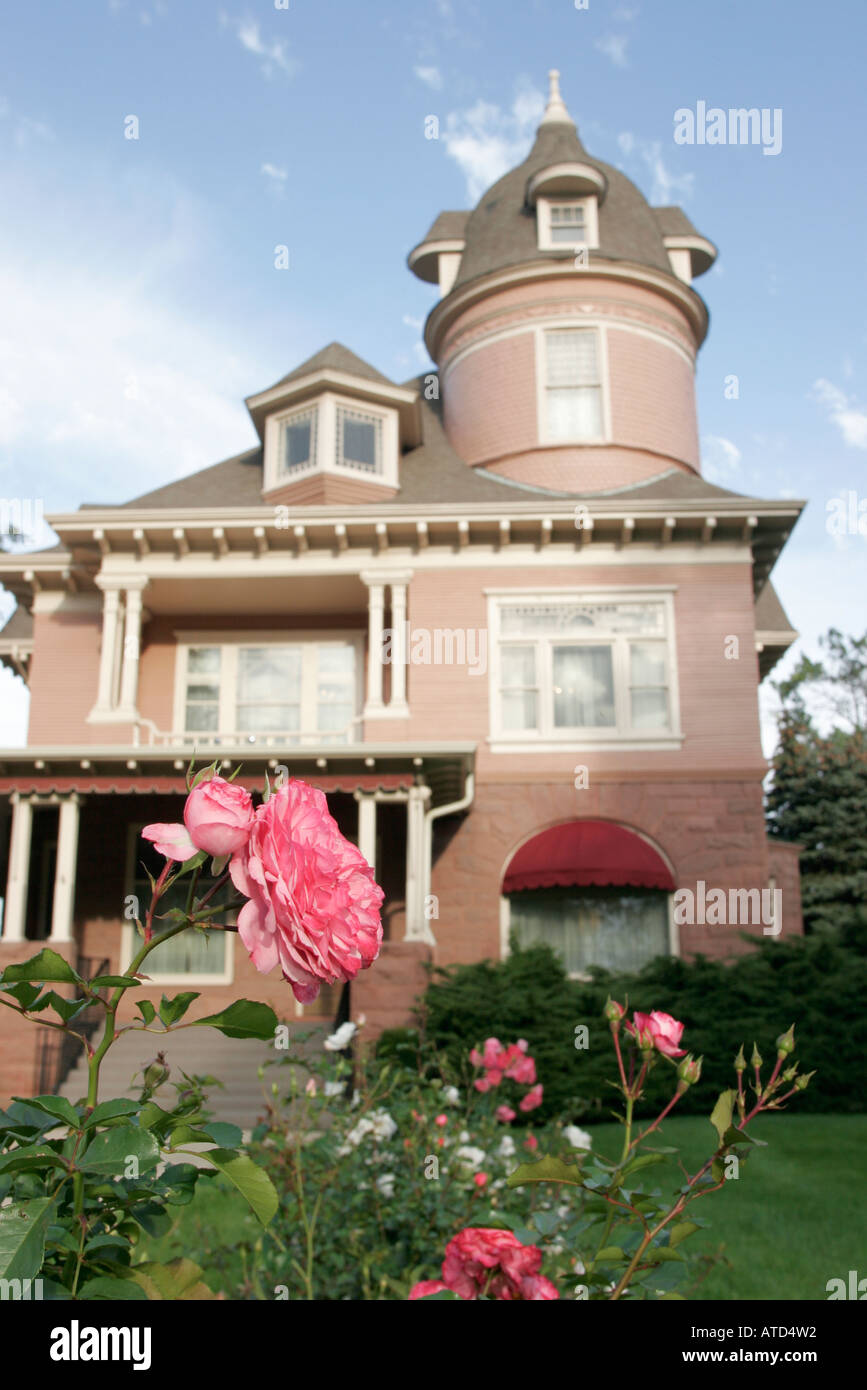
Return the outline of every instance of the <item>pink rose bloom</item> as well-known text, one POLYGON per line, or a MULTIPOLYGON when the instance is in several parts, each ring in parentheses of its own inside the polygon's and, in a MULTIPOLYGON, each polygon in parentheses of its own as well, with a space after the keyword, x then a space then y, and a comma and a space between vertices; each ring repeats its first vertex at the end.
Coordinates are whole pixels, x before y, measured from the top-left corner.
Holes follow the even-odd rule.
POLYGON ((491 1084, 487 1077, 481 1077, 483 1078, 478 1078, 473 1082, 474 1086, 480 1093, 484 1093, 491 1089, 491 1084))
POLYGON ((484 1172, 479 1172, 474 1175, 473 1180, 476 1186, 481 1189, 488 1183, 488 1175, 484 1172))
POLYGON ((249 899, 238 916, 238 932, 256 968, 264 974, 279 966, 299 1003, 313 1002, 322 984, 350 981, 379 955, 383 933, 380 910, 384 895, 361 852, 343 837, 328 810, 325 795, 302 781, 292 780, 257 808, 247 845, 230 860, 230 875, 237 890, 249 899))
POLYGON ((542 1104, 543 1087, 540 1083, 530 1089, 519 1103, 519 1109, 525 1113, 530 1111, 536 1108, 542 1104))
POLYGON ((496 1116, 497 1120, 504 1123, 508 1123, 516 1118, 516 1112, 508 1106, 504 1104, 496 1108, 496 1116))
POLYGON ((498 1039, 490 1036, 485 1042, 482 1054, 474 1047, 470 1053, 470 1060, 474 1066, 489 1069, 499 1067, 503 1058, 504 1050, 498 1039))
POLYGON ((544 1300, 557 1299, 559 1295, 555 1287, 539 1274, 542 1256, 538 1246, 524 1246, 510 1231, 488 1228, 465 1228, 447 1244, 442 1270, 443 1282, 464 1300, 475 1300, 484 1292, 490 1297, 500 1300, 544 1300))
POLYGON ((215 858, 238 853, 246 844, 253 826, 254 814, 251 796, 243 787, 217 775, 194 786, 188 797, 184 811, 184 823, 194 844, 215 858))
POLYGON ((441 1114, 435 1117, 434 1123, 439 1126, 444 1126, 448 1124, 448 1118, 445 1114, 441 1114))
POLYGON ((678 1057, 686 1055, 685 1050, 678 1047, 685 1026, 666 1013, 654 1011, 648 1015, 637 1012, 634 1015, 634 1024, 626 1023, 626 1028, 642 1046, 649 1040, 659 1052, 670 1057, 678 1057))
POLYGON ((521 1054, 506 1071, 505 1075, 519 1084, 532 1085, 536 1082, 536 1070, 534 1058, 521 1054))
POLYGON ((538 1147, 538 1140, 534 1135, 529 1134, 524 1141, 524 1147, 531 1151, 535 1151, 538 1147))
POLYGON ((421 1299, 439 1292, 447 1291, 447 1285, 439 1280, 422 1281, 413 1286, 408 1296, 410 1301, 421 1299))

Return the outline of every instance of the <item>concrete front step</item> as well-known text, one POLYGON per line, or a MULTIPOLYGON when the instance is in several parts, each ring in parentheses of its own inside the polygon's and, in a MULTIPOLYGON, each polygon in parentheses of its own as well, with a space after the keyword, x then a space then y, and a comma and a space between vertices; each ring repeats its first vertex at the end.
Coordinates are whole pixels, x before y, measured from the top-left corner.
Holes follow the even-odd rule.
MULTIPOLYGON (((264 1081, 257 1076, 258 1067, 286 1056, 270 1043, 226 1038, 214 1030, 185 1029, 169 1034, 134 1032, 121 1035, 109 1051, 100 1069, 99 1101, 140 1095, 141 1072, 162 1050, 171 1073, 153 1097, 167 1109, 177 1096, 172 1083, 182 1081, 181 1073, 213 1075, 223 1085, 207 1088, 207 1107, 216 1119, 236 1124, 248 1131, 263 1114, 273 1080, 285 1095, 290 1083, 289 1067, 267 1066, 264 1081)), ((296 1040, 290 1039, 291 1051, 297 1055, 321 1055, 322 1043, 330 1028, 303 1025, 296 1040)), ((58 1092, 72 1102, 81 1099, 87 1092, 87 1068, 83 1060, 70 1073, 58 1092)), ((306 1081, 307 1071, 298 1067, 300 1083, 306 1081)))

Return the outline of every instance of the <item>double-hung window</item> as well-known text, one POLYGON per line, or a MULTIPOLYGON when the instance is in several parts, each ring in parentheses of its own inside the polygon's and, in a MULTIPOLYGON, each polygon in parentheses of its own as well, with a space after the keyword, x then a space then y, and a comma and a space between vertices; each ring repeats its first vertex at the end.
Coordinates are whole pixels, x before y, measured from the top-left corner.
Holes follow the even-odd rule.
POLYGON ((657 742, 678 737, 672 611, 670 596, 623 598, 564 593, 508 596, 501 591, 492 598, 491 622, 496 636, 496 658, 493 668, 492 742, 506 745, 617 740, 657 742))
POLYGON ((584 205, 580 203, 571 203, 567 204, 552 204, 550 208, 550 237, 552 245, 564 245, 571 246, 583 244, 587 239, 587 234, 584 205))
POLYGON ((361 640, 354 635, 340 638, 243 641, 194 641, 179 647, 180 682, 175 731, 200 744, 239 740, 276 746, 280 744, 345 743, 352 739, 353 721, 360 706, 361 640))
POLYGON ((544 332, 544 430, 546 442, 555 443, 600 441, 604 434, 599 333, 593 328, 548 330, 544 332))

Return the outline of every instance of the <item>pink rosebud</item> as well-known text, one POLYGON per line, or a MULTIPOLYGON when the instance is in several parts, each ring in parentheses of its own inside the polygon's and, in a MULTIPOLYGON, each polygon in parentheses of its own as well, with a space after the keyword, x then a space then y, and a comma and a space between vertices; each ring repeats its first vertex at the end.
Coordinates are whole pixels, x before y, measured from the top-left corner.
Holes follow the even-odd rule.
POLYGON ((237 890, 249 899, 238 915, 238 932, 256 968, 264 974, 279 966, 297 1001, 308 1004, 317 998, 321 985, 349 981, 378 958, 383 934, 380 911, 384 895, 362 853, 342 835, 329 812, 324 793, 299 780, 291 780, 257 808, 248 841, 230 860, 230 875, 237 890))
POLYGON ((516 1118, 516 1112, 508 1106, 504 1104, 496 1108, 496 1116, 497 1120, 503 1123, 509 1123, 516 1118))
POLYGON ((543 1086, 539 1084, 528 1091, 519 1104, 519 1109, 525 1113, 530 1111, 536 1108, 542 1104, 543 1090, 543 1086))
POLYGON ((488 1175, 482 1171, 475 1174, 473 1180, 476 1186, 481 1189, 488 1183, 488 1175))
POLYGON ((184 808, 184 822, 192 840, 198 849, 218 858, 237 853, 246 845, 255 820, 251 796, 243 787, 217 775, 198 783, 189 794, 184 808))
POLYGON ((492 1069, 487 1072, 487 1079, 489 1086, 495 1088, 499 1086, 502 1080, 503 1072, 497 1069, 492 1069))
POLYGON ((684 1025, 666 1013, 654 1011, 648 1015, 637 1012, 634 1015, 634 1024, 626 1023, 626 1028, 636 1039, 642 1049, 647 1050, 653 1046, 662 1054, 672 1058, 686 1056, 686 1050, 679 1047, 684 1025))
POLYGON ((524 1141, 524 1147, 531 1151, 535 1151, 538 1147, 538 1140, 534 1135, 529 1134, 524 1141))
POLYGON ((419 1122, 423 1122, 425 1117, 414 1109, 411 1111, 413 1119, 419 1122))
POLYGON ((315 1097, 317 1093, 317 1088, 315 1079, 310 1076, 305 1086, 305 1090, 306 1094, 312 1097, 315 1097))
POLYGON ((491 1084, 487 1077, 479 1078, 474 1081, 474 1086, 477 1091, 484 1093, 491 1089, 491 1084))
POLYGON ((434 1123, 439 1126, 444 1126, 448 1124, 448 1117, 444 1114, 440 1114, 435 1117, 434 1123))
POLYGON ((198 852, 197 846, 193 843, 185 826, 181 824, 154 823, 144 827, 141 833, 142 837, 152 842, 159 853, 169 860, 181 862, 185 862, 198 852))

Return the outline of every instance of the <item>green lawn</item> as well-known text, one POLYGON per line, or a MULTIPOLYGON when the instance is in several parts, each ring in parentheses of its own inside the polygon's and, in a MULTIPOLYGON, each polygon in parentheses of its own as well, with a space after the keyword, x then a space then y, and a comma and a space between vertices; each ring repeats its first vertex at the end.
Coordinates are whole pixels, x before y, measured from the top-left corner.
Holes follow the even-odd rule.
MULTIPOLYGON (((689 1240, 690 1249, 712 1252, 723 1246, 724 1262, 717 1263, 690 1297, 695 1299, 746 1300, 826 1300, 828 1279, 847 1278, 850 1268, 867 1278, 867 1194, 858 1181, 867 1148, 867 1115, 838 1117, 787 1113, 762 1117, 749 1131, 767 1143, 742 1164, 739 1179, 697 1203, 694 1211, 710 1223, 689 1240)), ((262 1233, 242 1198, 219 1178, 200 1189, 190 1207, 178 1209, 175 1229, 160 1240, 142 1242, 141 1258, 166 1259, 185 1253, 205 1266, 207 1283, 233 1296, 241 1275, 236 1243, 262 1233)), ((659 1143, 677 1146, 690 1172, 694 1172, 710 1154, 715 1135, 706 1118, 671 1118, 659 1130, 659 1143)), ((619 1157, 622 1129, 616 1123, 592 1126, 593 1147, 605 1157, 619 1157)), ((658 1186, 677 1188, 682 1180, 678 1167, 654 1169, 658 1186)))
MULTIPOLYGON (((697 1202, 694 1210, 709 1222, 707 1229, 690 1237, 690 1249, 717 1250, 722 1244, 731 1268, 719 1263, 691 1296, 697 1299, 746 1300, 756 1299, 825 1300, 827 1280, 837 1277, 847 1279, 850 1268, 867 1278, 867 1193, 858 1178, 864 1175, 867 1143, 867 1115, 840 1117, 786 1113, 761 1117, 750 1125, 750 1132, 769 1146, 756 1150, 727 1187, 697 1202)), ((694 1172, 709 1154, 714 1134, 707 1119, 691 1117, 670 1119, 660 1128, 661 1143, 677 1146, 689 1171, 694 1172)), ((593 1145, 605 1157, 619 1157, 622 1129, 614 1123, 592 1127, 593 1145)), ((679 1171, 672 1170, 669 1186, 678 1186, 679 1171)))

